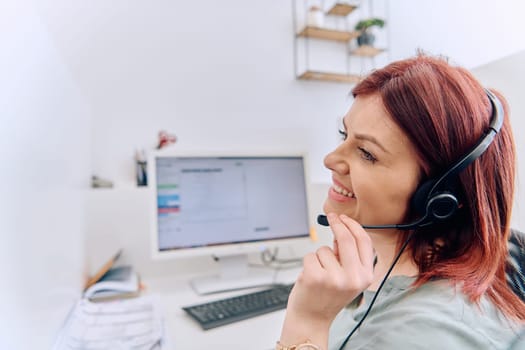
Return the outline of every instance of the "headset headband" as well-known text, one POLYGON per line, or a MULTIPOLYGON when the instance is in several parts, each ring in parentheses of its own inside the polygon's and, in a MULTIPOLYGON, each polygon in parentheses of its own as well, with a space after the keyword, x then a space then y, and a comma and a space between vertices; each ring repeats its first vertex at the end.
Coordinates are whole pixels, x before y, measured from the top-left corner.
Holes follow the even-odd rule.
POLYGON ((493 140, 495 136, 500 130, 503 124, 504 109, 501 103, 497 97, 489 90, 485 88, 485 91, 489 99, 492 109, 491 121, 490 122, 489 127, 470 151, 444 173, 434 184, 428 194, 429 197, 445 182, 449 179, 458 174, 480 156, 484 153, 493 140))

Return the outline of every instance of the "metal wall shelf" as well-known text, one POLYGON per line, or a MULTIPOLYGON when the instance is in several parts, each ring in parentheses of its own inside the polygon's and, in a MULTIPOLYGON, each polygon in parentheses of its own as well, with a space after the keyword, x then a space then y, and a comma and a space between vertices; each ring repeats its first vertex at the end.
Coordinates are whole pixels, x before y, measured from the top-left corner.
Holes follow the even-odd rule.
MULTIPOLYGON (((324 1, 320 0, 320 9, 330 22, 326 27, 308 25, 307 15, 308 11, 308 0, 293 0, 293 8, 294 14, 293 19, 294 31, 294 67, 296 79, 303 80, 329 81, 354 84, 360 81, 361 76, 351 71, 350 63, 361 65, 361 73, 365 65, 375 66, 375 57, 386 51, 386 49, 369 46, 358 46, 354 41, 362 32, 349 29, 350 23, 362 18, 370 17, 372 13, 372 0, 361 2, 361 6, 366 3, 370 6, 368 11, 364 10, 365 15, 360 10, 357 16, 352 13, 359 7, 353 4, 337 1, 328 9, 324 11, 324 1), (344 70, 342 65, 335 61, 336 71, 326 71, 310 68, 310 51, 324 47, 316 40, 337 42, 342 45, 344 61, 343 63, 346 67, 346 71, 337 73, 337 69, 344 70), (303 24, 298 26, 298 18, 297 3, 301 1, 303 5, 300 11, 304 16, 303 24), (304 48, 304 55, 301 50, 302 65, 299 72, 299 42, 304 48), (360 59, 351 60, 351 57, 360 57, 360 59)), ((337 50, 336 45, 330 48, 337 50)))
POLYGON ((322 72, 312 71, 306 71, 297 77, 301 80, 311 80, 330 81, 346 83, 357 83, 362 79, 358 75, 339 73, 322 72))
POLYGON ((351 51, 350 54, 357 56, 368 57, 373 57, 385 51, 385 49, 377 48, 372 46, 366 45, 362 45, 351 51))
POLYGON ((361 33, 357 31, 343 31, 324 28, 314 27, 308 26, 296 35, 300 37, 313 38, 325 40, 331 40, 336 41, 347 42, 358 37, 361 33))
POLYGON ((353 12, 357 7, 358 6, 344 3, 336 3, 326 12, 328 15, 341 16, 346 16, 353 12))

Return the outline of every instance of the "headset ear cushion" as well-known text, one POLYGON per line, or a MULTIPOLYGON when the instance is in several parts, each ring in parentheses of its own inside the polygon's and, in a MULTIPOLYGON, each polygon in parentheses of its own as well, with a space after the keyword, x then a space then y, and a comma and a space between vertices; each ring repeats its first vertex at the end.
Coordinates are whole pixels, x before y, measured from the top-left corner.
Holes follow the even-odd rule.
POLYGON ((423 216, 427 214, 428 197, 432 188, 437 180, 435 179, 430 179, 421 184, 415 192, 411 200, 411 207, 415 212, 421 216, 423 216))

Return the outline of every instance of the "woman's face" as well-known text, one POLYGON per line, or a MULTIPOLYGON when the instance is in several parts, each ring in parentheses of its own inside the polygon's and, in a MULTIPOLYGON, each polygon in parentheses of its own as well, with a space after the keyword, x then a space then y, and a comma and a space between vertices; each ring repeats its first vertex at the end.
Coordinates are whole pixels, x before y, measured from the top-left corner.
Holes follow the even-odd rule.
POLYGON ((342 131, 343 141, 335 150, 327 155, 324 160, 325 166, 332 171, 333 182, 324 205, 325 213, 344 213, 364 225, 379 225, 403 223, 410 204, 410 199, 419 182, 421 169, 413 146, 405 134, 394 122, 386 111, 378 94, 358 96, 349 111, 344 117, 342 131))

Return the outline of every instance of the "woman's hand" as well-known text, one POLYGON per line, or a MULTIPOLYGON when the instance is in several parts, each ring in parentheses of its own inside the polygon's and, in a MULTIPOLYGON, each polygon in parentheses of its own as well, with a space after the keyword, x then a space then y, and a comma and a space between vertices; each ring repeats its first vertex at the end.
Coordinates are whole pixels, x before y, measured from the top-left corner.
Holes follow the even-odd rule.
POLYGON ((309 253, 304 257, 303 268, 289 297, 286 317, 281 337, 281 344, 294 344, 308 339, 326 349, 328 332, 331 323, 341 309, 349 303, 371 284, 373 276, 373 260, 374 256, 372 244, 369 236, 357 222, 345 215, 338 216, 332 213, 327 216, 334 235, 334 245, 333 249, 326 246, 320 248, 314 253, 309 253))

